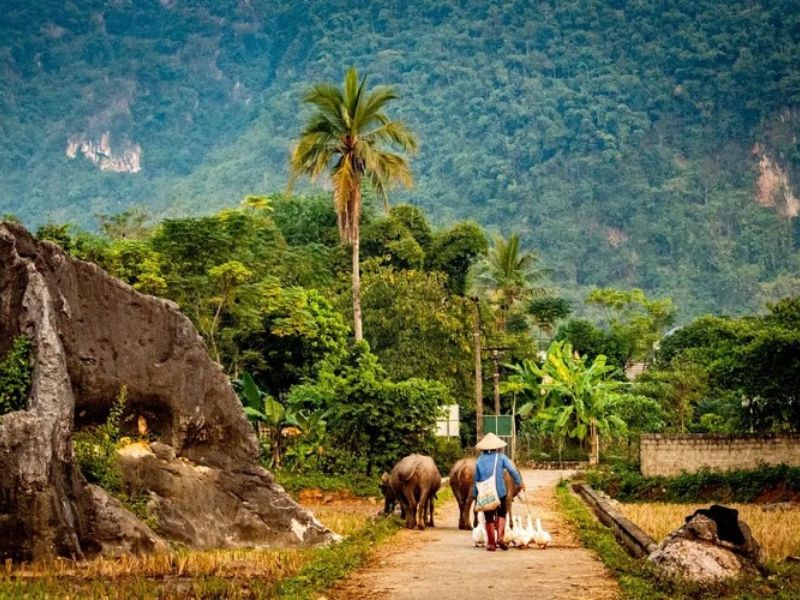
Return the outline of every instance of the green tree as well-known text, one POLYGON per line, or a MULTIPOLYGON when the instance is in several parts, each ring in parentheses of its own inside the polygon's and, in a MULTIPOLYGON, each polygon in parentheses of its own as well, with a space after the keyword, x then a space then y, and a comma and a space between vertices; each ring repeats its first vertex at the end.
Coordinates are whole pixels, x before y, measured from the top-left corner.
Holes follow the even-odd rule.
POLYGON ((220 361, 220 357, 216 337, 223 309, 232 307, 236 299, 237 288, 252 278, 253 272, 240 262, 233 259, 209 269, 208 276, 215 283, 216 295, 209 299, 215 304, 213 316, 204 323, 206 333, 216 360, 220 361))
POLYGON ((559 327, 554 339, 569 342, 575 351, 591 360, 601 354, 607 356, 607 361, 621 369, 625 368, 625 352, 623 343, 614 332, 606 331, 587 320, 574 318, 559 327))
POLYGON ((611 331, 623 342, 625 366, 639 360, 652 360, 655 345, 674 319, 674 308, 671 299, 649 299, 641 289, 623 290, 611 288, 600 288, 592 290, 588 296, 586 302, 604 308, 611 331))
POLYGON ((475 223, 467 221, 458 223, 449 229, 437 233, 431 243, 431 248, 426 257, 426 268, 430 270, 437 270, 446 274, 448 278, 448 287, 453 293, 464 296, 466 292, 467 277, 470 270, 476 260, 488 251, 488 242, 484 233, 480 226, 475 223))
POLYGON ((532 298, 525 308, 526 314, 530 316, 533 320, 540 332, 539 346, 542 347, 541 332, 545 333, 552 339, 555 323, 567 317, 572 311, 570 302, 564 298, 550 297, 532 298))
POLYGON ((538 267, 539 257, 535 252, 522 250, 519 234, 513 233, 506 239, 499 236, 495 237, 494 244, 484 259, 476 263, 471 274, 471 289, 478 295, 486 298, 498 308, 498 326, 505 330, 510 311, 522 300, 546 296, 550 290, 540 285, 549 271, 538 267))
POLYGON ((697 414, 698 406, 708 395, 708 373, 706 368, 696 362, 682 358, 673 360, 668 369, 655 368, 644 371, 636 380, 634 387, 637 394, 651 398, 658 402, 671 430, 685 434, 691 427, 697 414))
POLYGON ((567 435, 582 442, 587 438, 590 442, 590 464, 599 463, 600 442, 602 438, 624 433, 627 424, 618 416, 621 382, 611 377, 616 368, 607 365, 604 355, 599 356, 588 366, 586 358, 573 353, 571 345, 567 342, 552 342, 545 361, 541 367, 530 360, 513 367, 515 373, 511 381, 520 384, 528 393, 532 400, 519 409, 520 414, 525 417, 535 411, 536 420, 549 422, 556 435, 567 435))
POLYGON ((471 307, 466 299, 450 294, 444 273, 399 269, 371 261, 364 264, 364 297, 366 335, 371 347, 392 379, 403 380, 424 374, 428 378, 444 383, 455 397, 468 397, 471 386, 471 307))
POLYGON ((415 378, 400 382, 391 381, 378 363, 376 356, 370 352, 368 344, 362 341, 355 344, 343 359, 326 361, 316 379, 294 387, 288 397, 289 404, 312 412, 323 411, 326 416, 331 446, 362 460, 368 475, 376 468, 387 469, 404 455, 431 445, 434 428, 441 406, 452 402, 446 389, 441 383, 415 378))
POLYGON ((383 111, 386 105, 398 97, 391 88, 377 87, 370 91, 366 89, 366 77, 359 81, 357 71, 351 68, 346 72, 342 89, 328 84, 317 84, 304 96, 304 102, 313 106, 314 112, 306 125, 292 154, 290 165, 293 176, 308 175, 313 181, 324 173, 329 174, 334 190, 333 196, 341 239, 352 246, 352 298, 355 340, 363 340, 359 254, 360 238, 360 220, 362 208, 362 183, 364 179, 386 200, 389 187, 396 182, 408 187, 412 186, 412 174, 405 157, 386 148, 396 147, 405 152, 416 150, 416 139, 401 121, 390 119, 383 111))
POLYGON ((732 352, 714 362, 711 368, 710 379, 717 387, 732 390, 741 399, 742 421, 745 429, 752 431, 778 431, 785 430, 796 432, 800 429, 800 330, 768 326, 760 330, 752 340, 743 340, 733 348, 732 352))
POLYGON ((266 278, 249 291, 252 298, 246 301, 256 312, 254 319, 239 314, 239 310, 249 310, 246 306, 237 308, 231 324, 234 328, 228 352, 230 359, 243 369, 251 373, 274 396, 282 399, 292 386, 316 375, 320 363, 326 358, 341 357, 346 353, 348 328, 343 316, 320 291, 294 286, 285 288, 275 279, 266 278))

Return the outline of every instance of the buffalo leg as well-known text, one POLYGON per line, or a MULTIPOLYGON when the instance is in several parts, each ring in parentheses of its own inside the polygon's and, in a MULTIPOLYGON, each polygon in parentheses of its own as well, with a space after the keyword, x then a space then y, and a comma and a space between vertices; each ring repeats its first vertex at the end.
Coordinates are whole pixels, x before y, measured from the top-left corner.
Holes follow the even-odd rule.
POLYGON ((406 528, 411 529, 415 528, 416 524, 418 504, 413 492, 414 491, 404 491, 406 516, 406 528))
POLYGON ((463 502, 461 506, 461 515, 460 519, 463 526, 459 525, 461 529, 471 529, 477 525, 477 520, 474 514, 472 519, 470 519, 471 514, 472 500, 470 497, 463 502), (474 521, 472 525, 470 521, 474 521))
POLYGON ((428 505, 429 497, 429 492, 426 490, 422 491, 418 502, 417 509, 416 523, 417 529, 424 530, 426 525, 425 522, 425 513, 428 505))
POLYGON ((427 510, 428 516, 427 521, 427 525, 431 527, 435 527, 434 518, 435 502, 436 496, 434 494, 429 497, 427 505, 427 510))

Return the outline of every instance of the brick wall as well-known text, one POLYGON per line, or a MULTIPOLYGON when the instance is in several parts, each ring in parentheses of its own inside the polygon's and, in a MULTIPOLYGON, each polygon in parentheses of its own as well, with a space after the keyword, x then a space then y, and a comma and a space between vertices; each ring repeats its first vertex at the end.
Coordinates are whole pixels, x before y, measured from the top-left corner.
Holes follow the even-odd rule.
POLYGON ((641 473, 646 476, 662 475, 667 476, 680 475, 682 471, 694 472, 704 467, 720 471, 757 468, 761 464, 773 465, 782 463, 793 466, 800 466, 800 435, 752 435, 732 436, 712 434, 642 434, 640 441, 640 451, 641 473))

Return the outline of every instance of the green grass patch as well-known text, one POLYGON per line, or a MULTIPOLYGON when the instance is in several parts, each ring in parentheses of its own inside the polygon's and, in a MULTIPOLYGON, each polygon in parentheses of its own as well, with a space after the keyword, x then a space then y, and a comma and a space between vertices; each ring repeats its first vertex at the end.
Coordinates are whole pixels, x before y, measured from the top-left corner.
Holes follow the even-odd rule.
POLYGON ((437 496, 435 504, 436 508, 441 508, 447 503, 455 500, 452 490, 449 485, 446 484, 441 487, 437 493, 437 496))
POLYGON ((293 577, 280 584, 277 588, 277 597, 301 600, 317 597, 319 592, 331 586, 365 563, 375 546, 397 532, 400 527, 400 521, 395 518, 380 518, 372 522, 360 532, 348 538, 341 543, 316 550, 316 555, 309 564, 293 577))
POLYGON ((627 463, 617 463, 611 466, 592 470, 587 473, 587 482, 596 488, 623 502, 642 501, 662 501, 684 503, 708 502, 747 503, 766 499, 771 502, 800 499, 800 467, 791 467, 784 465, 766 466, 753 470, 740 470, 725 472, 715 472, 708 470, 701 470, 695 473, 685 473, 676 477, 644 477, 639 471, 638 465, 627 463))
POLYGON ((277 470, 273 472, 277 483, 283 486, 286 490, 295 495, 304 489, 316 488, 325 491, 349 490, 354 496, 365 497, 373 497, 382 496, 379 487, 379 477, 374 476, 370 477, 357 473, 342 475, 336 475, 318 472, 302 473, 294 473, 277 470))
POLYGON ((557 496, 562 512, 578 529, 583 545, 596 552, 609 570, 614 574, 626 599, 650 599, 669 598, 655 588, 652 582, 654 577, 647 563, 633 558, 619 545, 611 530, 598 522, 580 498, 570 492, 566 482, 562 482, 557 489, 557 496))
POLYGON ((618 579, 624 600, 755 600, 759 599, 796 600, 800 597, 800 565, 787 563, 771 563, 765 566, 763 577, 751 577, 714 586, 700 586, 686 582, 660 579, 646 560, 633 558, 619 545, 612 531, 598 522, 580 498, 570 492, 566 482, 562 482, 556 491, 562 513, 576 526, 584 546, 596 552, 605 565, 618 579))

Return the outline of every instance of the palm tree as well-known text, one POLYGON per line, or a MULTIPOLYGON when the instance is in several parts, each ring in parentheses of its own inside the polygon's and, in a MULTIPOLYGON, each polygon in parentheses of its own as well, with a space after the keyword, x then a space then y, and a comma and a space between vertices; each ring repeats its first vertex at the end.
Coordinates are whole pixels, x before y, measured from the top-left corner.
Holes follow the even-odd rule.
POLYGON ((416 139, 403 122, 390 119, 383 111, 384 107, 398 96, 391 87, 379 86, 367 91, 365 77, 359 80, 355 67, 346 72, 342 88, 328 84, 317 84, 304 96, 304 102, 313 106, 314 112, 308 120, 291 157, 291 182, 300 175, 308 175, 313 181, 325 172, 329 174, 333 187, 333 196, 341 240, 352 246, 352 287, 355 340, 363 340, 360 294, 359 247, 360 237, 359 227, 362 202, 362 184, 365 179, 386 202, 389 187, 396 182, 410 188, 413 182, 411 170, 404 156, 392 151, 413 152, 417 146, 416 139))
POLYGON ((486 257, 475 265, 470 275, 472 291, 477 295, 485 297, 491 302, 499 307, 498 325, 504 330, 508 315, 511 309, 522 300, 543 297, 549 295, 550 289, 538 285, 550 271, 546 269, 538 268, 539 255, 534 251, 521 251, 519 234, 513 233, 506 239, 496 236, 492 247, 486 257))

